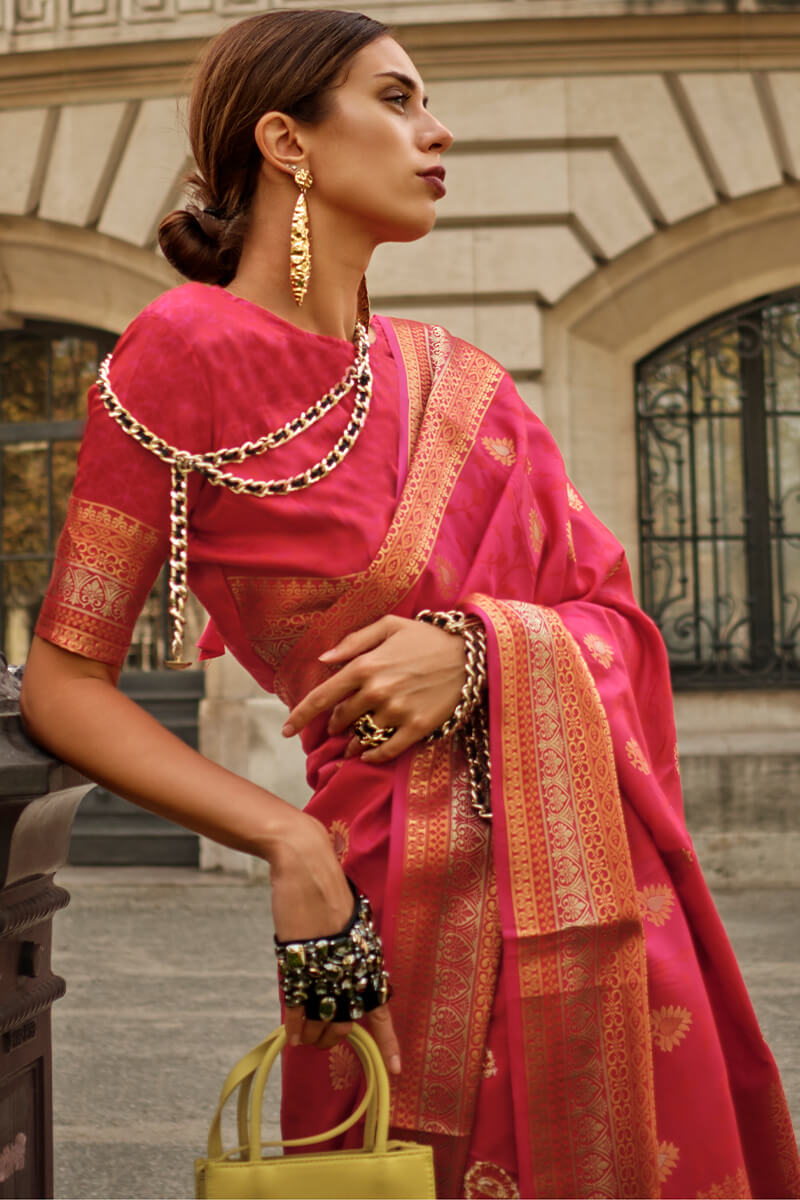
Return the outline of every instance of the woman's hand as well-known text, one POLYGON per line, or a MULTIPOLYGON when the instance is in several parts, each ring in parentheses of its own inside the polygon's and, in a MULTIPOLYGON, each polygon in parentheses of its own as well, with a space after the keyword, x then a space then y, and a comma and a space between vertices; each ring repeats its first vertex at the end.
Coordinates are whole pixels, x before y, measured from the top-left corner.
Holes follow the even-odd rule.
MULTIPOLYGON (((466 677, 464 639, 427 623, 389 615, 345 637, 338 645, 319 657, 327 665, 346 664, 331 678, 313 689, 290 713, 282 733, 288 737, 306 726, 319 714, 332 709, 328 725, 330 734, 341 733, 368 711, 379 726, 396 728, 396 733, 380 747, 363 752, 365 762, 378 763, 389 761, 434 731, 456 709, 466 677)), ((347 758, 362 751, 355 736, 347 746, 347 758)))
MULTIPOLYGON (((270 860, 272 908, 276 935, 280 941, 305 940, 338 934, 348 923, 353 913, 353 897, 345 876, 333 851, 327 829, 309 814, 297 813, 280 845, 280 850, 270 860)), ((311 1044, 327 1050, 344 1039, 350 1030, 352 1023, 326 1022, 306 1018, 303 1007, 287 1007, 285 1011, 285 1026, 290 1045, 311 1044)), ((366 1019, 390 1073, 397 1074, 401 1068, 400 1052, 388 1006, 384 1005, 367 1014, 366 1019)))

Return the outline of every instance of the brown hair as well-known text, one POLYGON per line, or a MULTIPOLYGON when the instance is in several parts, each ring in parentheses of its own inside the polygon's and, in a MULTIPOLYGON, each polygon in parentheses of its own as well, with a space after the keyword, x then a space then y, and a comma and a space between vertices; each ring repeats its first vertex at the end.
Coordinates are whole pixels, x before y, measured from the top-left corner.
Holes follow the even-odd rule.
POLYGON ((254 139, 255 123, 268 111, 280 111, 310 125, 322 121, 330 109, 330 90, 352 57, 366 44, 389 32, 386 26, 360 13, 331 10, 284 10, 251 16, 228 29, 211 42, 195 78, 190 99, 189 134, 197 169, 187 180, 194 199, 185 209, 173 211, 160 222, 158 237, 163 254, 174 267, 191 280, 225 285, 234 277, 247 229, 250 208, 262 160, 254 139))

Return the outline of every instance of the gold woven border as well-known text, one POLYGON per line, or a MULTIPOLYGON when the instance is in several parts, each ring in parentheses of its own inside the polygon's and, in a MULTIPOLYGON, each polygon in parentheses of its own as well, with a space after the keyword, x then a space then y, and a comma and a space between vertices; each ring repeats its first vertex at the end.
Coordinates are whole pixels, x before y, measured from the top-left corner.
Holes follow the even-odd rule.
POLYGON ((137 616, 166 556, 168 541, 166 534, 112 507, 73 496, 69 502, 66 521, 57 546, 51 579, 36 627, 39 636, 69 651, 113 665, 120 665, 124 662, 137 616))
POLYGON ((518 963, 528 1095, 526 1137, 531 1149, 536 1195, 641 1197, 658 1195, 656 1126, 644 942, 607 721, 595 685, 571 636, 553 610, 477 597, 497 636, 502 696, 494 698, 493 712, 501 712, 503 795, 511 891, 518 942, 518 963))
POLYGON ((422 323, 395 318, 390 321, 401 352, 405 369, 408 394, 408 457, 411 462, 418 439, 424 413, 425 399, 430 393, 432 382, 432 373, 426 328, 422 323))
POLYGON ((394 987, 393 1015, 404 1050, 404 1070, 393 1090, 392 1126, 467 1138, 472 1128, 499 962, 501 940, 489 825, 476 819, 471 807, 468 779, 462 754, 451 739, 417 749, 409 772, 408 805, 401 895, 398 899, 392 970, 394 987))

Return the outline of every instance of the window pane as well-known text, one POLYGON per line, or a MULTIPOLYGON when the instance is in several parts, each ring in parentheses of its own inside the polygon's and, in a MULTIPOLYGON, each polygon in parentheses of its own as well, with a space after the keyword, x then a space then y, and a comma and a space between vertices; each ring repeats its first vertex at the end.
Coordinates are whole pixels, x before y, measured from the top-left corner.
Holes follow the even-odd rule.
POLYGON ((11 334, 5 337, 0 345, 0 419, 5 422, 43 420, 47 419, 48 371, 47 366, 48 342, 25 335, 11 334))
POLYGON ((65 337, 52 340, 52 418, 59 420, 70 420, 83 419, 86 414, 86 392, 96 379, 98 367, 98 350, 96 341, 72 337, 65 337))
POLYGON ((770 389, 772 406, 778 410, 800 413, 800 303, 794 302, 769 310, 768 318, 774 390, 770 389))
POLYGON ((76 472, 79 443, 76 441, 52 442, 51 461, 53 530, 53 537, 57 538, 66 518, 66 509, 76 472))
POLYGON ((48 513, 48 467, 46 442, 6 444, 2 451, 2 550, 4 555, 17 555, 25 553, 47 554, 50 548, 48 513))
POLYGON ((2 567, 3 591, 3 620, 2 624, 3 648, 9 663, 22 663, 26 659, 34 627, 50 575, 50 563, 46 560, 5 563, 2 567))
POLYGON ((719 316, 645 359, 637 366, 637 423, 639 442, 640 522, 643 603, 662 629, 679 681, 703 685, 800 681, 800 298, 795 294, 759 300, 719 316))

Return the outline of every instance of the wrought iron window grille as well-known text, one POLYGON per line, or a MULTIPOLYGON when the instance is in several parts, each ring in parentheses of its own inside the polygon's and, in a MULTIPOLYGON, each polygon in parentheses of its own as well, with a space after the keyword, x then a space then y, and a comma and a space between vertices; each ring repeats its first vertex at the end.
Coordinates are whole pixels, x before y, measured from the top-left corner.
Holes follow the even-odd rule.
POLYGON ((800 289, 757 299, 701 324, 639 362, 636 368, 636 408, 642 601, 665 637, 676 688, 800 686, 800 289))

